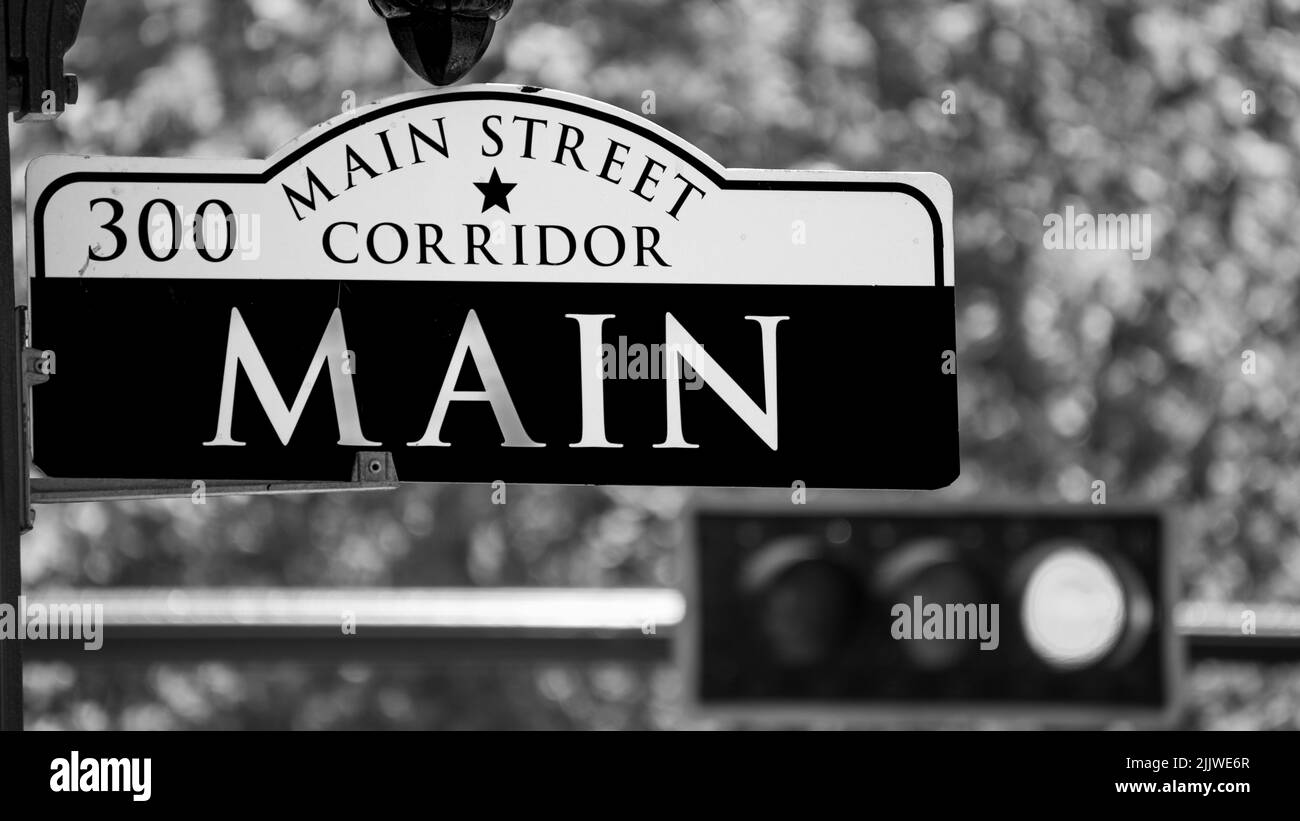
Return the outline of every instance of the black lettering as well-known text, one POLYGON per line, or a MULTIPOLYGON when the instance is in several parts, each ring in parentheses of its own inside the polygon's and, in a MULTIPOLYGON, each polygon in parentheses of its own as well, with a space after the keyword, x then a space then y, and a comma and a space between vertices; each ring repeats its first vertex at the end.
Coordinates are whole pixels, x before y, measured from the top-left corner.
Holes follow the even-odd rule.
POLYGON ((626 152, 630 151, 630 147, 611 139, 610 142, 610 147, 601 171, 598 176, 612 183, 617 183, 621 182, 621 178, 617 179, 608 176, 610 170, 615 166, 620 169, 624 166, 626 160, 617 159, 615 155, 617 150, 621 148, 626 152))
POLYGON ((125 251, 127 242, 126 234, 117 224, 124 213, 124 207, 119 200, 108 198, 97 198, 90 202, 91 211, 99 203, 106 203, 110 206, 111 214, 108 222, 104 223, 101 227, 109 232, 115 240, 114 250, 110 254, 102 255, 98 253, 99 244, 89 246, 88 251, 89 258, 96 261, 110 261, 117 258, 125 251))
POLYGON ((526 123, 525 130, 525 142, 523 158, 533 159, 532 151, 533 139, 533 128, 534 124, 541 123, 544 129, 547 125, 548 121, 541 119, 516 116, 512 122, 518 122, 522 121, 526 123))
POLYGON ((572 260, 576 252, 577 245, 575 236, 567 228, 557 225, 539 225, 539 265, 557 266, 566 264, 572 260), (560 231, 566 238, 569 246, 567 256, 561 261, 553 262, 548 259, 547 248, 547 232, 550 228, 560 231))
POLYGON ((178 210, 174 204, 164 199, 154 199, 147 203, 141 212, 138 227, 139 243, 144 254, 151 260, 157 262, 169 261, 178 253, 181 237, 181 222, 178 210), (171 235, 170 246, 164 254, 160 255, 155 252, 149 232, 149 224, 154 208, 161 204, 168 215, 171 226, 171 235))
POLYGON ((354 222, 337 222, 328 226, 325 230, 322 236, 322 244, 325 254, 333 261, 343 264, 352 264, 358 261, 359 255, 354 255, 353 259, 344 259, 339 257, 333 250, 331 240, 333 230, 340 226, 349 226, 356 232, 358 229, 358 224, 354 222))
POLYGON ((442 253, 438 246, 443 236, 443 231, 438 224, 418 223, 420 242, 421 243, 419 264, 429 264, 427 251, 431 250, 436 254, 443 264, 452 264, 450 260, 442 253), (433 229, 435 236, 432 242, 427 239, 427 229, 433 229))
POLYGON ((701 200, 705 195, 704 191, 692 183, 679 173, 675 178, 683 181, 684 187, 681 194, 674 205, 668 212, 674 219, 678 219, 678 214, 689 195, 693 192, 697 192, 701 194, 701 200))
POLYGON ((346 190, 351 190, 355 185, 353 178, 353 173, 358 170, 364 170, 372 180, 377 174, 357 153, 350 145, 345 147, 347 162, 347 176, 348 184, 346 190))
POLYGON ((659 171, 666 170, 666 166, 652 159, 647 157, 646 164, 636 186, 631 190, 646 201, 652 201, 655 195, 653 192, 648 197, 642 190, 647 181, 656 184, 662 179, 659 177, 651 177, 651 170, 653 166, 658 166, 659 171))
POLYGON ((597 225, 587 232, 584 243, 585 252, 588 259, 597 266, 608 267, 615 265, 621 260, 625 252, 626 246, 622 233, 611 225, 597 225), (617 250, 613 259, 608 262, 601 262, 596 256, 593 245, 593 238, 597 231, 603 229, 608 230, 615 237, 617 250))
POLYGON ((237 221, 231 207, 223 201, 216 199, 211 199, 204 202, 196 209, 193 227, 193 237, 197 251, 202 258, 209 262, 222 262, 230 256, 234 249, 237 239, 237 221), (217 206, 221 213, 226 226, 226 246, 224 252, 219 255, 212 255, 207 248, 204 233, 204 216, 208 208, 213 205, 217 206))
POLYGON ((482 122, 482 128, 485 134, 495 143, 496 147, 495 152, 489 153, 485 147, 480 150, 484 157, 496 157, 500 155, 504 147, 503 141, 497 132, 490 128, 489 121, 495 120, 500 123, 502 119, 500 115, 487 115, 482 122))
POLYGON ((409 246, 409 241, 405 231, 399 226, 390 222, 381 222, 373 226, 368 233, 367 240, 367 247, 370 257, 381 264, 392 264, 397 262, 405 256, 409 246), (376 234, 379 229, 386 226, 391 227, 397 234, 400 241, 398 255, 392 259, 385 259, 380 256, 375 241, 376 234))
POLYGON ((388 131, 385 130, 377 133, 377 135, 380 139, 384 149, 389 165, 389 171, 396 171, 399 167, 389 140, 388 131))
POLYGON ((414 158, 413 162, 417 164, 423 162, 417 143, 417 138, 447 158, 449 157, 446 142, 444 118, 440 117, 435 120, 439 128, 439 135, 442 143, 436 143, 427 135, 412 124, 408 123, 408 127, 412 151, 414 158))
POLYGON ((465 224, 467 231, 467 259, 466 264, 473 265, 478 264, 475 258, 475 250, 481 251, 491 264, 496 265, 500 264, 491 254, 486 247, 490 237, 490 232, 487 226, 479 224, 465 224), (482 240, 476 243, 474 237, 477 229, 482 231, 482 240))
POLYGON ((637 260, 636 267, 646 267, 645 255, 648 251, 662 267, 671 267, 660 255, 656 249, 660 236, 658 229, 650 226, 636 226, 637 238, 637 260), (645 236, 646 231, 652 235, 652 241, 646 245, 645 236))
POLYGON ((564 166, 563 155, 567 151, 573 160, 573 164, 580 170, 586 170, 575 150, 583 143, 584 135, 580 129, 561 122, 562 129, 555 158, 553 162, 564 166), (568 138, 570 133, 576 134, 577 139, 572 146, 568 146, 568 138))
POLYGON ((325 196, 327 203, 337 197, 326 188, 311 168, 307 167, 308 194, 305 196, 290 188, 285 184, 281 184, 298 220, 302 222, 304 218, 298 209, 297 204, 300 203, 313 211, 317 208, 315 194, 318 189, 325 196))

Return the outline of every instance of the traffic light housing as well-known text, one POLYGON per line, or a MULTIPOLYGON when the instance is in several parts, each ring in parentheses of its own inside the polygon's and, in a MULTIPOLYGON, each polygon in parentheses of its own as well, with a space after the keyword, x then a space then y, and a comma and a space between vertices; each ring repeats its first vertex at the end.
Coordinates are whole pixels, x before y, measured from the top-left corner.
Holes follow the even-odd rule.
POLYGON ((1163 518, 1157 511, 1098 507, 865 510, 762 512, 744 508, 705 506, 694 512, 686 576, 687 610, 679 650, 691 704, 700 715, 749 719, 861 719, 1004 718, 1071 723, 1166 720, 1172 713, 1178 666, 1163 518))

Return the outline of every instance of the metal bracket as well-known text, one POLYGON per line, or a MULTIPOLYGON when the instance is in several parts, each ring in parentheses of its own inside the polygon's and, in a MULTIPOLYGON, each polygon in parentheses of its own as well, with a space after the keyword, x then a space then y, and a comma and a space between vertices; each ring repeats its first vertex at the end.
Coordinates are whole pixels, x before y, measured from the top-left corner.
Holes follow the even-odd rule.
POLYGON ((30 471, 32 453, 30 391, 32 385, 45 383, 55 371, 55 357, 53 351, 44 351, 28 347, 29 334, 27 306, 16 306, 17 347, 21 352, 22 382, 19 388, 22 466, 21 470, 19 519, 20 533, 30 532, 34 526, 36 510, 32 506, 32 493, 30 471))
POLYGON ((514 0, 370 0, 370 7, 386 20, 392 40, 399 53, 413 71, 428 82, 441 86, 450 85, 462 77, 479 61, 490 43, 496 23, 508 13, 514 0))
POLYGON ((31 479, 31 502, 43 504, 97 501, 192 498, 201 491, 204 496, 273 495, 351 491, 394 490, 400 485, 391 455, 387 452, 362 451, 356 454, 352 472, 352 480, 348 482, 304 482, 282 481, 220 480, 207 481, 114 479, 74 479, 35 477, 31 479))
POLYGON ((64 73, 64 57, 76 40, 86 0, 28 0, 24 2, 5 2, 3 12, 6 16, 7 41, 5 47, 9 68, 6 92, 8 111, 13 112, 15 121, 50 120, 57 118, 68 104, 74 104, 78 96, 77 76, 64 73))
POLYGON ((50 376, 55 373, 56 359, 54 352, 50 350, 43 350, 24 347, 22 354, 24 386, 29 387, 47 382, 50 376))
POLYGON ((382 452, 363 451, 357 453, 353 469, 352 482, 356 484, 371 485, 396 485, 398 481, 396 470, 390 453, 382 452))

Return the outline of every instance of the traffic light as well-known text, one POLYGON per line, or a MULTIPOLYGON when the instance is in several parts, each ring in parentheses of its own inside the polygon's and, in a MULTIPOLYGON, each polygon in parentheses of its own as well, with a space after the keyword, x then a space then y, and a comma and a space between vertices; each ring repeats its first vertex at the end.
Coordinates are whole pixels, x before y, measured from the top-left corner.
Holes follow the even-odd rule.
POLYGON ((1159 512, 1089 508, 914 509, 764 513, 721 506, 696 509, 686 575, 687 613, 678 647, 691 703, 701 715, 747 719, 887 719, 989 717, 1089 723, 1167 719, 1173 708, 1177 665, 1163 521, 1159 512))

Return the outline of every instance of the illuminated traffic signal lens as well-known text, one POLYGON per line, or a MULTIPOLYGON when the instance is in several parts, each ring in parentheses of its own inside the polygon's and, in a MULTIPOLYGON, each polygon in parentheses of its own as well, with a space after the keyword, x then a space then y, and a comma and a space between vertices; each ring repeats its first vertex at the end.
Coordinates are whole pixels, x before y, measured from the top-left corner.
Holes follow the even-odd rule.
POLYGON ((1038 560, 1028 576, 1023 596, 1021 613, 1026 641, 1032 649, 1050 664, 1063 669, 1075 668, 1095 663, 1113 650, 1121 639, 1126 619, 1125 588, 1110 564, 1094 552, 1078 546, 1066 545, 1049 550, 1038 560))

